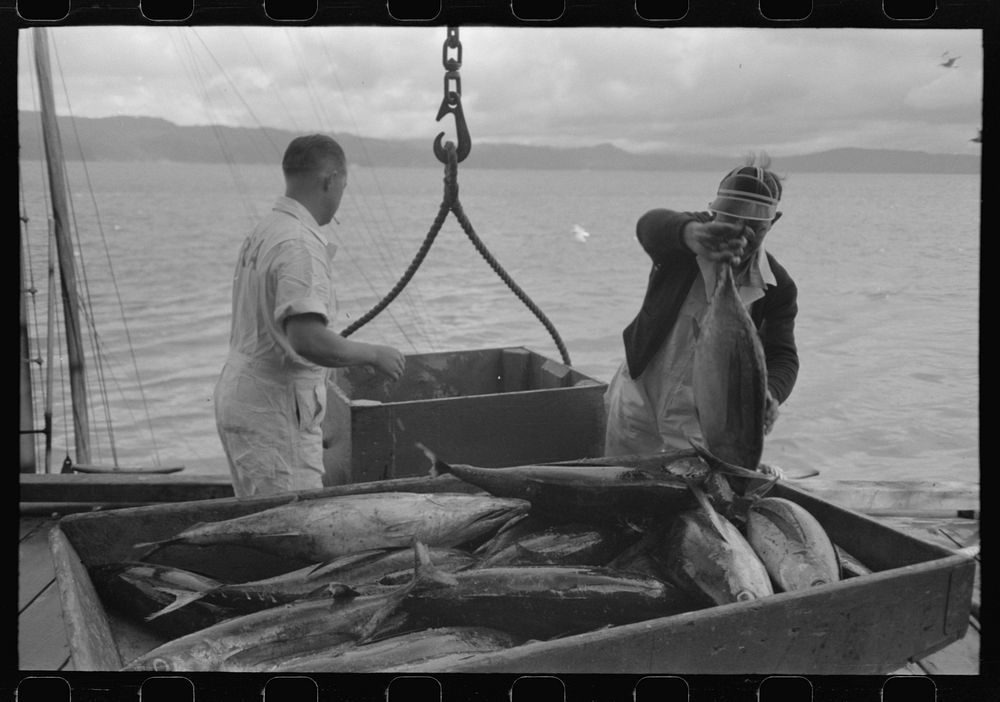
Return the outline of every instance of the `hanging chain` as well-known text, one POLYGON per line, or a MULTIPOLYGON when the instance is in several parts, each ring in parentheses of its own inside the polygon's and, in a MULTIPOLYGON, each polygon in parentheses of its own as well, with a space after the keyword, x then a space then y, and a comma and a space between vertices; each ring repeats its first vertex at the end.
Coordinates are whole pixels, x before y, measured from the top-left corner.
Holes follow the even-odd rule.
POLYGON ((459 36, 459 31, 458 27, 448 27, 446 39, 442 48, 442 64, 446 71, 445 80, 445 98, 449 97, 449 79, 454 79, 456 82, 455 90, 451 92, 461 95, 460 78, 457 73, 462 64, 462 46, 459 36), (456 52, 455 57, 449 58, 449 48, 456 52))
MULTIPOLYGON (((448 27, 447 36, 442 48, 442 64, 445 69, 443 84, 444 96, 436 120, 440 121, 445 115, 451 113, 455 115, 458 144, 456 151, 459 163, 467 157, 471 149, 471 141, 461 104, 461 78, 459 72, 462 62, 462 45, 460 40, 458 27, 448 27), (449 50, 453 51, 454 55, 449 55, 449 50)), ((445 133, 441 131, 436 138, 434 144, 434 152, 439 161, 447 165, 447 155, 441 143, 445 133)))

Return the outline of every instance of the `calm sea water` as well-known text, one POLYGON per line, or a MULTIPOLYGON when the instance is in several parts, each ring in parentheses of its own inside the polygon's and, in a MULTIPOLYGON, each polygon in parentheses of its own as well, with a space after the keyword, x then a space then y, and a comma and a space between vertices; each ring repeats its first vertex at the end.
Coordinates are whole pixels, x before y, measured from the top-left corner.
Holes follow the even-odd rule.
MULTIPOLYGON (((797 331, 801 368, 796 386, 766 444, 764 459, 787 469, 813 467, 829 478, 978 480, 979 218, 980 178, 972 175, 870 175, 791 173, 785 183, 784 217, 765 242, 798 283, 800 308, 797 331)), ((95 429, 113 426, 118 460, 124 464, 184 464, 188 473, 225 472, 211 404, 213 386, 227 351, 232 265, 243 236, 282 190, 277 167, 177 164, 69 163, 81 256, 111 409, 110 421, 101 410, 90 420, 95 429)), ((641 303, 649 263, 634 237, 635 219, 649 208, 703 209, 711 197, 719 174, 695 172, 465 170, 459 171, 460 199, 479 236, 504 268, 555 325, 577 370, 606 382, 623 359, 621 332, 641 303)), ((396 345, 408 353, 523 345, 558 361, 560 353, 548 332, 482 259, 451 215, 405 293, 352 338, 396 345)), ((441 203, 443 170, 433 164, 425 169, 353 169, 345 201, 329 239, 337 244, 338 330, 368 311, 401 276, 426 235, 441 203)), ((31 281, 39 291, 32 316, 35 336, 45 338, 46 224, 40 165, 23 163, 23 197, 28 222, 31 281)), ((54 462, 57 468, 71 443, 57 405, 54 462)), ((94 461, 111 461, 107 440, 100 440, 94 461)), ((55 386, 68 396, 68 378, 56 375, 55 386)))

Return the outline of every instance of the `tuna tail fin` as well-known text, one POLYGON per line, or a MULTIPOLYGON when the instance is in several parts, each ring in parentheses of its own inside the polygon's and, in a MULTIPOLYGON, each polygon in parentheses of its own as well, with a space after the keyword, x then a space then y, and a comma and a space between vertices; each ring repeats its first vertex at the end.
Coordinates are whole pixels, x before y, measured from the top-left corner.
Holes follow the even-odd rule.
POLYGON ((525 563, 532 565, 554 565, 552 559, 542 554, 528 548, 519 543, 514 544, 518 562, 525 563))
POLYGON ((430 477, 437 477, 441 475, 451 473, 451 466, 438 458, 432 451, 420 442, 416 442, 415 446, 425 454, 432 464, 429 473, 430 477))
POLYGON ((320 586, 309 592, 304 596, 309 599, 313 598, 328 597, 333 599, 350 598, 356 597, 360 594, 357 590, 350 586, 342 583, 331 582, 320 586))
POLYGON ((700 506, 706 514, 712 526, 723 540, 728 541, 728 537, 717 512, 702 489, 690 479, 686 479, 689 488, 694 495, 700 506))
POLYGON ((146 616, 144 621, 150 621, 164 615, 177 610, 201 599, 211 592, 211 590, 203 591, 196 591, 182 590, 158 586, 156 588, 158 591, 173 595, 175 599, 171 604, 146 616))
POLYGON ((414 539, 414 552, 415 558, 414 577, 406 587, 411 588, 421 581, 431 581, 443 585, 454 586, 459 583, 455 577, 438 569, 431 561, 429 550, 421 541, 414 539))
POLYGON ((136 560, 143 561, 166 546, 176 543, 180 543, 182 539, 174 537, 165 540, 150 542, 135 543, 132 547, 138 549, 143 548, 147 549, 135 558, 136 560))
POLYGON ((748 499, 751 503, 763 498, 768 494, 778 479, 776 475, 769 478, 763 483, 747 491, 743 498, 748 499))
POLYGON ((697 440, 689 436, 687 440, 699 456, 703 459, 710 469, 726 475, 756 480, 770 480, 770 476, 757 470, 753 470, 733 464, 727 462, 715 455, 705 446, 697 440))
POLYGON ((735 279, 733 271, 733 266, 731 261, 723 260, 725 261, 718 261, 716 267, 716 284, 714 294, 718 294, 726 286, 732 286, 735 291, 735 279))
POLYGON ((189 532, 205 525, 205 522, 198 522, 169 538, 156 541, 137 543, 133 545, 133 548, 147 548, 149 549, 136 559, 143 560, 163 548, 170 545, 180 543, 184 543, 185 537, 189 532))
POLYGON ((328 572, 345 566, 363 563, 372 561, 388 553, 392 549, 384 548, 379 549, 372 549, 353 553, 342 556, 317 564, 311 569, 307 575, 307 579, 312 579, 320 576, 328 572))
POLYGON ((774 476, 780 479, 787 479, 794 480, 805 479, 820 475, 820 470, 812 467, 801 468, 796 470, 786 470, 774 465, 761 462, 758 469, 767 476, 774 476))
POLYGON ((420 540, 414 539, 415 564, 413 577, 409 582, 388 595, 385 605, 379 608, 360 630, 358 644, 368 643, 378 632, 382 625, 395 614, 399 606, 410 592, 419 584, 425 581, 433 581, 446 585, 456 585, 457 581, 454 577, 437 569, 431 561, 428 549, 420 540))
POLYGON ((697 439, 687 435, 688 442, 703 461, 713 470, 746 478, 746 474, 754 474, 754 472, 727 462, 717 456, 706 446, 697 439))

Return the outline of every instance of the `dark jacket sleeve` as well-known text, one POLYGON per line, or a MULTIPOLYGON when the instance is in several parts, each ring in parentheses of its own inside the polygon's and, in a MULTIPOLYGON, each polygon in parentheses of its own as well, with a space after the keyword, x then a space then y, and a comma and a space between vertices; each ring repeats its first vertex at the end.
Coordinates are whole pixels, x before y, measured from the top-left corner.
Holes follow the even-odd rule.
POLYGON ((682 238, 684 227, 690 221, 707 221, 710 217, 709 213, 676 212, 668 209, 653 209, 641 216, 636 225, 636 234, 641 246, 655 263, 661 265, 666 264, 679 255, 693 258, 694 254, 685 245, 682 238))
POLYGON ((680 308, 691 285, 698 273, 695 255, 682 243, 681 236, 685 223, 697 218, 687 213, 679 213, 663 209, 655 209, 641 216, 636 225, 636 235, 641 245, 653 262, 647 283, 647 287, 640 310, 623 332, 626 358, 630 376, 634 379, 639 377, 674 325, 680 308))
POLYGON ((757 303, 752 311, 752 316, 757 324, 765 355, 768 375, 768 387, 772 395, 779 403, 783 403, 791 393, 798 375, 799 363, 794 333, 795 320, 797 313, 797 286, 787 273, 770 255, 769 260, 779 284, 768 291, 764 298, 757 303))

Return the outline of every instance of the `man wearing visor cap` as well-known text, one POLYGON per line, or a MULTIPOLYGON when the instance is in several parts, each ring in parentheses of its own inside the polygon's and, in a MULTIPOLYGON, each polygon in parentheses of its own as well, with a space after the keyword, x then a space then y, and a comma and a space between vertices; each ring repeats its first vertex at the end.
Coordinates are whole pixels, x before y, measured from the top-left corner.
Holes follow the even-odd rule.
POLYGON ((769 432, 778 414, 778 407, 792 393, 799 366, 794 336, 794 323, 797 312, 797 288, 788 273, 763 247, 764 237, 781 216, 777 208, 782 192, 781 180, 769 169, 767 155, 749 158, 746 165, 734 169, 722 179, 715 199, 704 212, 681 212, 656 208, 643 215, 637 223, 637 238, 653 262, 641 310, 623 332, 626 357, 606 390, 607 425, 604 455, 648 454, 691 447, 687 438, 702 438, 694 408, 692 372, 696 327, 706 311, 715 286, 716 262, 729 260, 733 265, 738 291, 760 335, 767 364, 767 409, 764 432, 769 432))

